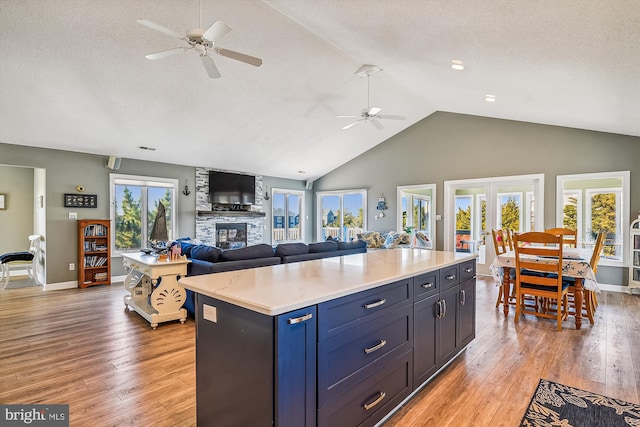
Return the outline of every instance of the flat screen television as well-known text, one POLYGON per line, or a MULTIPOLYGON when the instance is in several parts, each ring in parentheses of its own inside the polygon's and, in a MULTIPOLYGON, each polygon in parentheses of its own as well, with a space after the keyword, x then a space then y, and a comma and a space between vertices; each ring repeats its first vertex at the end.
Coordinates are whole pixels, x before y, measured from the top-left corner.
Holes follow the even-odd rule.
POLYGON ((245 175, 226 172, 213 171, 209 171, 209 189, 210 201, 213 205, 217 204, 230 205, 238 205, 245 206, 255 204, 255 177, 250 175, 245 175))

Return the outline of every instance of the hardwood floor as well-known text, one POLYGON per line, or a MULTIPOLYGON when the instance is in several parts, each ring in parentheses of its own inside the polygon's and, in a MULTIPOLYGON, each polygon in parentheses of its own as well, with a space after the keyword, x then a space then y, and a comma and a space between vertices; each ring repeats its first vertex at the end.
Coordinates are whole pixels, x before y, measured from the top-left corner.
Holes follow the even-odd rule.
MULTIPOLYGON (((0 403, 69 403, 71 426, 195 426, 195 326, 193 321, 163 323, 154 331, 137 313, 125 311, 122 296, 126 294, 122 285, 44 292, 37 288, 13 289, 0 292, 0 403)), ((640 395, 640 296, 603 291, 598 297, 599 305, 593 327, 587 321, 578 332, 571 321, 564 322, 562 331, 557 333, 554 321, 526 316, 516 325, 513 321, 513 308, 507 319, 494 305, 498 290, 490 280, 480 278, 477 284, 477 336, 467 349, 386 423, 384 427, 425 426, 517 426, 540 378, 544 378, 636 403, 640 395)))

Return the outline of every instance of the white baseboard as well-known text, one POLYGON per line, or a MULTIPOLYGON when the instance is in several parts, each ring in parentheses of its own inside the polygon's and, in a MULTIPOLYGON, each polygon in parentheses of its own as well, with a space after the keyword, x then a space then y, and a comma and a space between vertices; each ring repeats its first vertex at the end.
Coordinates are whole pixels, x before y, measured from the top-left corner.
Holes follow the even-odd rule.
MULTIPOLYGON (((67 282, 62 282, 45 284, 43 287, 44 291, 56 290, 73 289, 78 288, 78 284, 77 281, 71 281, 67 282)), ((123 282, 127 276, 125 275, 121 276, 113 276, 111 279, 111 283, 123 282)))

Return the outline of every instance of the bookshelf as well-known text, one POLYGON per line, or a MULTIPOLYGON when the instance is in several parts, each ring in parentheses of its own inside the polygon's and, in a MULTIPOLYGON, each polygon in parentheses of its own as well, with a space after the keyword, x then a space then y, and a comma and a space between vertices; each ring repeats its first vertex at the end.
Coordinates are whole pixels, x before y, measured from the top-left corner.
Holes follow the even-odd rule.
POLYGON ((632 293, 634 288, 640 288, 640 218, 632 221, 630 228, 630 254, 629 285, 629 292, 632 293))
POLYGON ((88 219, 78 221, 78 287, 83 288, 95 285, 110 285, 110 266, 111 262, 110 257, 110 220, 88 219))

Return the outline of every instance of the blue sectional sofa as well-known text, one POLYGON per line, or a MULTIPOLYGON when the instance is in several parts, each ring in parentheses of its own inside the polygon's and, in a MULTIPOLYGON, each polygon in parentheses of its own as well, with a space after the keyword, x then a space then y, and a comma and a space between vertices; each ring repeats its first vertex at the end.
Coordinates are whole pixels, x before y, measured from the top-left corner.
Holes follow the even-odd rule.
MULTIPOLYGON (((238 249, 231 249, 223 250, 219 248, 206 245, 198 245, 185 240, 178 241, 181 247, 182 254, 191 260, 187 268, 187 276, 191 276, 260 267, 332 257, 367 252, 367 243, 361 240, 347 242, 329 241, 308 244, 302 243, 287 243, 279 244, 274 248, 267 244, 260 244, 238 249)), ((184 305, 190 315, 194 315, 195 311, 194 294, 187 289, 187 299, 184 305)))

